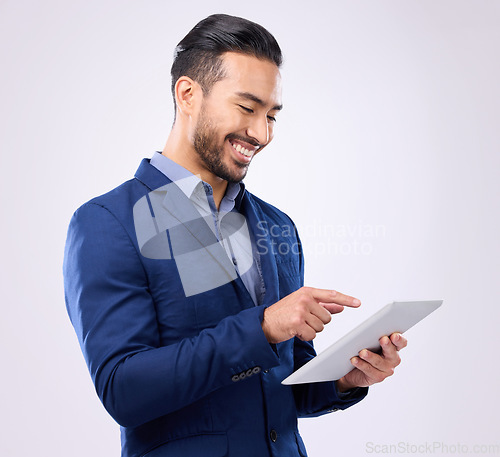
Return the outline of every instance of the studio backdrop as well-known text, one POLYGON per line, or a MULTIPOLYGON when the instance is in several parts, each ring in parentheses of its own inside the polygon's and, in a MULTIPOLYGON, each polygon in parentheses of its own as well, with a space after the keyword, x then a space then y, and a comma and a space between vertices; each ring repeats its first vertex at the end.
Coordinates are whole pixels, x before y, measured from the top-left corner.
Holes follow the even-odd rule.
POLYGON ((406 334, 409 342, 394 376, 371 389, 366 400, 346 411, 298 422, 310 456, 500 454, 498 427, 500 369, 497 363, 500 261, 500 142, 498 132, 500 113, 500 2, 484 0, 278 1, 177 3, 164 1, 60 0, 0 1, 0 111, 2 243, 1 267, 2 311, 0 334, 2 353, 0 455, 9 456, 119 456, 119 430, 97 398, 65 308, 62 275, 63 250, 69 218, 79 205, 132 177, 141 159, 163 148, 174 118, 169 73, 174 46, 198 20, 217 12, 242 16, 264 25, 277 37, 286 59, 282 70, 284 108, 277 119, 274 142, 252 161, 245 183, 248 190, 286 212, 296 222, 306 256, 306 285, 336 289, 360 298, 363 306, 338 314, 314 342, 319 352, 385 304, 394 300, 444 299, 443 307, 406 334))

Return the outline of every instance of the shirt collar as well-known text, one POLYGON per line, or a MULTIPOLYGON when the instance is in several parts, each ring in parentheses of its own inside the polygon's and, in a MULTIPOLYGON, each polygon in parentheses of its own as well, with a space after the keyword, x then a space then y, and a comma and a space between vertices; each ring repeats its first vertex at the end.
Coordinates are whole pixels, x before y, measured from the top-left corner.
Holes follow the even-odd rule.
MULTIPOLYGON (((157 151, 151 159, 150 163, 167 177, 170 181, 174 182, 189 199, 191 199, 196 190, 203 187, 206 193, 212 193, 212 188, 208 183, 204 183, 199 176, 195 175, 177 163, 157 151)), ((237 183, 228 183, 224 198, 235 202, 234 205, 238 211, 240 207, 242 198, 245 191, 245 186, 242 181, 237 183)))

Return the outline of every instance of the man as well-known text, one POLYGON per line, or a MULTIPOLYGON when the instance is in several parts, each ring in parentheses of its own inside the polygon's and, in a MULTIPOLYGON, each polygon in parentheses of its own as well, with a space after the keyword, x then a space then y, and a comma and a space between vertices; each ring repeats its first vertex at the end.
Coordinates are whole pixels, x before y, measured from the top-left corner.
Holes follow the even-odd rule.
POLYGON ((242 181, 254 156, 272 142, 275 119, 282 107, 280 83, 281 50, 273 36, 262 27, 245 19, 215 14, 198 23, 178 45, 172 68, 172 89, 176 112, 175 121, 163 152, 143 160, 134 178, 104 195, 87 202, 74 213, 68 232, 64 268, 67 307, 99 397, 108 411, 122 427, 122 456, 306 456, 305 448, 297 429, 297 417, 315 416, 351 406, 366 395, 368 386, 389 377, 400 360, 397 352, 407 344, 399 333, 381 339, 382 351, 379 355, 365 350, 353 359, 353 371, 337 381, 289 387, 280 382, 315 355, 311 341, 344 306, 359 307, 359 300, 335 291, 303 287, 303 260, 298 235, 289 217, 245 190, 242 181))

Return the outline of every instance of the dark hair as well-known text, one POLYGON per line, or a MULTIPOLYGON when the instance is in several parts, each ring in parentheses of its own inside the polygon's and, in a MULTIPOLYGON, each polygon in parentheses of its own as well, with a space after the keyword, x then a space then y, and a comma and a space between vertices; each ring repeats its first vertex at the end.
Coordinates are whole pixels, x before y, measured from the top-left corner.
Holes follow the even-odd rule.
POLYGON ((221 55, 226 52, 237 52, 268 60, 280 67, 282 63, 282 55, 280 47, 273 35, 260 25, 242 18, 223 14, 214 14, 200 21, 181 41, 177 46, 174 53, 174 61, 171 69, 172 83, 171 88, 175 107, 175 86, 178 79, 182 76, 188 76, 199 84, 205 94, 209 93, 214 83, 224 78, 224 72, 221 55))

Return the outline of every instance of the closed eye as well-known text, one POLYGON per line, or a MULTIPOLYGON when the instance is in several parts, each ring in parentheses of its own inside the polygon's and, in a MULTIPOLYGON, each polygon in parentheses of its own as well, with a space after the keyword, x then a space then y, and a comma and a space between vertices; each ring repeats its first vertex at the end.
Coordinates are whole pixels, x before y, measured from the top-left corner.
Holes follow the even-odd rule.
POLYGON ((237 105, 246 112, 248 113, 252 113, 255 111, 252 109, 242 105, 237 105))
MULTIPOLYGON (((254 112, 254 110, 243 105, 238 105, 242 110, 249 114, 253 114, 254 112)), ((275 123, 277 119, 273 116, 267 116, 268 120, 269 121, 275 123)))

